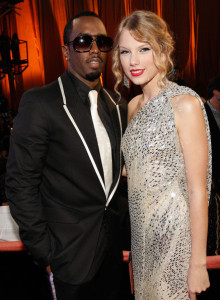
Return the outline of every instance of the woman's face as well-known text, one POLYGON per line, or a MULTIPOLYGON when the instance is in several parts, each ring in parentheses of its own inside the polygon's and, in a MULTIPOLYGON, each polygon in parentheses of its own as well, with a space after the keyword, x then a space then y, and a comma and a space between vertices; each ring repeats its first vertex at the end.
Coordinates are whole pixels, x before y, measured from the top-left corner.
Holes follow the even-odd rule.
POLYGON ((119 51, 121 64, 124 71, 126 75, 134 84, 138 85, 143 86, 150 82, 154 82, 157 83, 159 73, 153 59, 153 52, 151 47, 149 43, 144 42, 140 42, 134 39, 130 33, 128 29, 123 29, 123 30, 120 36, 119 43, 119 51))

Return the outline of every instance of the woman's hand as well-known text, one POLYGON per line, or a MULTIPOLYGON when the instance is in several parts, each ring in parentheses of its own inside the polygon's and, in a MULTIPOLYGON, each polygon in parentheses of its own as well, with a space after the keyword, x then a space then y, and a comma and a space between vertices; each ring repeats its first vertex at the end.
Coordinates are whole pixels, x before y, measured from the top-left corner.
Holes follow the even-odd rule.
POLYGON ((196 294, 199 294, 207 289, 210 285, 208 274, 206 267, 206 265, 200 265, 194 266, 190 265, 188 272, 188 290, 190 297, 191 300, 196 300, 196 294))
POLYGON ((124 164, 122 171, 122 176, 126 177, 127 175, 127 173, 125 165, 124 164))

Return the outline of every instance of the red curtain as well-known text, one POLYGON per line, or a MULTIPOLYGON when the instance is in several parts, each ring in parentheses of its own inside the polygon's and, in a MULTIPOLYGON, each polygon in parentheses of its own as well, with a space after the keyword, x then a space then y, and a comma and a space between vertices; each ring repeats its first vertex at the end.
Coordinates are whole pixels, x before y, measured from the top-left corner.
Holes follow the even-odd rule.
MULTIPOLYGON (((27 41, 28 45, 28 59, 29 63, 28 67, 21 75, 17 75, 13 78, 11 75, 7 75, 1 81, 1 88, 4 95, 9 101, 11 108, 17 109, 22 93, 28 89, 37 86, 41 86, 54 80, 66 69, 66 63, 62 55, 61 46, 63 42, 63 30, 66 23, 74 14, 84 10, 91 10, 99 14, 105 25, 110 36, 114 37, 117 29, 117 25, 124 16, 137 9, 148 10, 153 11, 164 18, 168 23, 175 38, 176 44, 175 60, 181 71, 182 78, 186 81, 187 85, 193 88, 202 96, 206 98, 206 89, 209 79, 217 75, 220 69, 220 23, 219 18, 220 4, 219 0, 200 1, 196 0, 127 0, 119 1, 113 0, 109 1, 101 0, 26 0, 16 5, 18 14, 13 12, 0 18, 0 26, 1 34, 5 34, 11 37, 16 31, 19 39, 27 41)), ((111 56, 110 54, 103 74, 103 79, 104 85, 108 88, 113 89, 114 83, 114 79, 111 70, 111 56)))

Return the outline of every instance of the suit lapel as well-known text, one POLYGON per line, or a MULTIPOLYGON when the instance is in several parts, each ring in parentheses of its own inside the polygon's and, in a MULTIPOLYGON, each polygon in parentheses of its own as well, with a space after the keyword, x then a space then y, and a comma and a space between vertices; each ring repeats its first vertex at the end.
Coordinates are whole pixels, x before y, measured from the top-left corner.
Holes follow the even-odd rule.
MULTIPOLYGON (((72 117, 78 128, 82 136, 81 140, 86 142, 85 149, 88 147, 89 151, 86 150, 89 156, 96 173, 102 186, 103 188, 104 176, 97 141, 96 141, 94 128, 89 110, 86 109, 86 107, 81 110, 81 113, 79 113, 77 105, 78 101, 75 101, 76 97, 80 97, 77 92, 73 85, 71 80, 66 72, 61 76, 64 93, 66 100, 66 107, 70 114, 69 119, 72 117), (84 116, 82 119, 82 113, 83 112, 84 116), (94 159, 94 163, 92 162, 94 159)), ((110 190, 109 195, 107 202, 107 206, 112 198, 118 185, 120 177, 121 169, 121 154, 120 147, 122 131, 121 124, 120 114, 119 109, 114 101, 110 95, 105 89, 101 89, 102 97, 105 98, 109 111, 113 126, 115 138, 116 138, 116 153, 113 157, 114 171, 113 182, 110 190)), ((72 126, 76 127, 72 123, 72 126)))
MULTIPOLYGON (((99 150, 96 138, 95 137, 95 133, 93 124, 89 110, 85 107, 84 106, 80 107, 80 114, 79 112, 79 108, 77 104, 76 98, 77 96, 79 100, 81 98, 80 97, 71 80, 68 74, 65 72, 61 77, 65 93, 68 108, 70 113, 74 119, 87 144, 92 156, 93 157, 98 169, 101 176, 104 181, 104 177, 101 160, 99 153, 99 150)), ((75 129, 72 126, 73 130, 75 129)))
POLYGON ((121 124, 120 117, 119 117, 115 101, 113 99, 109 93, 104 89, 101 90, 102 96, 104 98, 105 98, 109 111, 113 126, 115 138, 116 138, 116 149, 115 154, 113 157, 114 170, 115 170, 113 178, 113 182, 109 194, 113 191, 116 185, 121 172, 121 156, 120 152, 121 152, 120 148, 122 131, 121 130, 121 124))

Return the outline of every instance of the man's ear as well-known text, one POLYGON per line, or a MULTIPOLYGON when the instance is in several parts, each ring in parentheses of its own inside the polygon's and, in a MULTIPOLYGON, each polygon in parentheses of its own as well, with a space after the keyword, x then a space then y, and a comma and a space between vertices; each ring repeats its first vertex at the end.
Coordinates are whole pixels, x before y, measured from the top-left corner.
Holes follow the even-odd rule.
POLYGON ((213 95, 216 96, 220 94, 220 91, 219 91, 216 89, 213 90, 213 95))
POLYGON ((62 45, 62 52, 64 56, 67 61, 69 60, 69 49, 67 45, 62 45))

